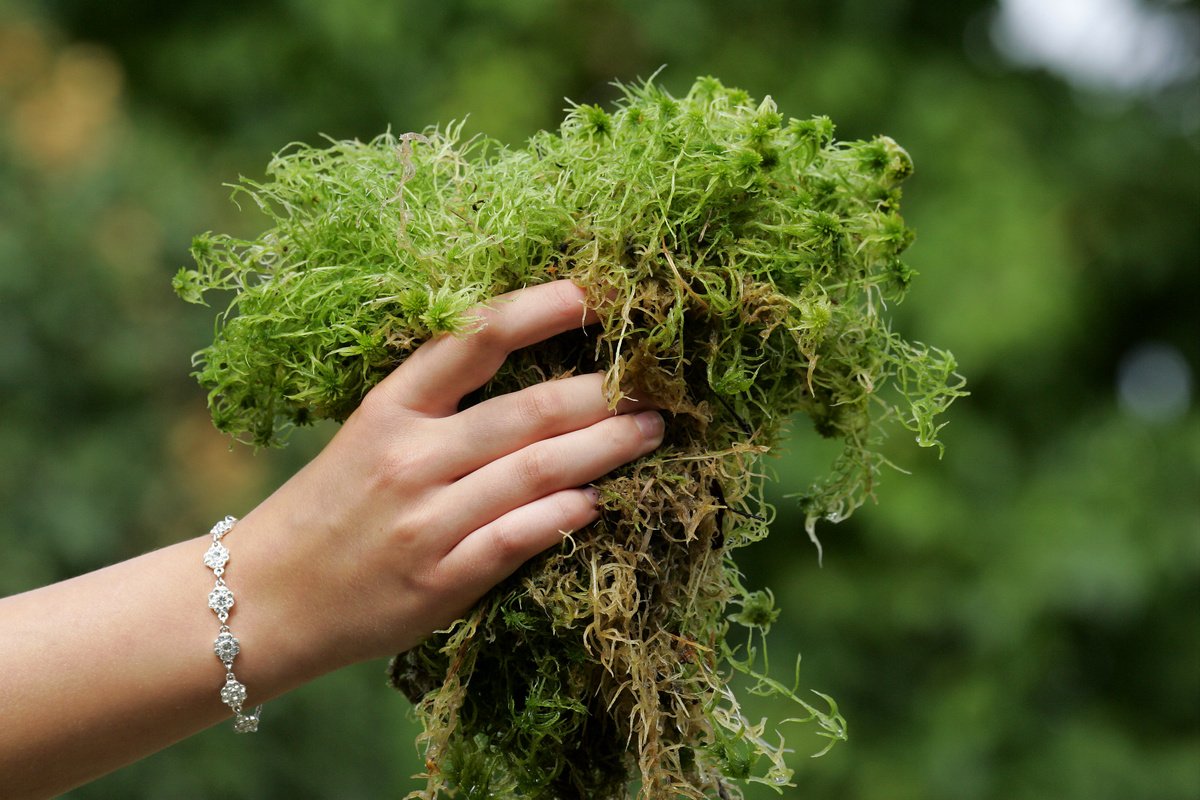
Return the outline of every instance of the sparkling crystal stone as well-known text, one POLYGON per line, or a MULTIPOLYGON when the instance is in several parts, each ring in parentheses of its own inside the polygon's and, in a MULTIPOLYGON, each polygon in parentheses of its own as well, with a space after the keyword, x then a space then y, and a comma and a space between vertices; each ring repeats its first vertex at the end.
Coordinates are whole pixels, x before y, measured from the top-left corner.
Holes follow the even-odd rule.
POLYGON ((240 645, 238 639, 234 637, 232 633, 226 631, 220 633, 214 642, 214 651, 219 660, 225 663, 231 662, 240 653, 240 645))
POLYGON ((245 702, 247 695, 247 691, 245 686, 233 678, 228 678, 220 692, 222 702, 234 709, 240 709, 241 705, 245 702))
POLYGON ((229 552, 227 548, 219 542, 213 542, 204 555, 203 563, 208 567, 215 570, 223 568, 229 560, 229 552))
POLYGON ((228 612, 234 604, 234 597, 232 592, 224 585, 217 585, 210 593, 208 597, 208 606, 213 610, 219 614, 228 612))
POLYGON ((234 726, 235 733, 249 733, 256 732, 258 728, 260 718, 259 714, 261 707, 260 705, 252 714, 246 715, 240 715, 235 719, 234 726))
POLYGON ((231 516, 227 516, 215 524, 210 531, 211 535, 218 539, 230 531, 233 527, 237 520, 231 516))

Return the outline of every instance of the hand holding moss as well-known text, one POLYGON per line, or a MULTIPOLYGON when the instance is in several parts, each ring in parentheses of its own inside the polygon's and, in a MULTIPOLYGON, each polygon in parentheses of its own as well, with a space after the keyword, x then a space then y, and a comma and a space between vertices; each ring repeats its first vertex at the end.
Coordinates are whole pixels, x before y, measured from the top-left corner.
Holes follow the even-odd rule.
POLYGON ((428 342, 370 392, 322 454, 241 522, 241 527, 262 529, 288 549, 260 567, 271 577, 278 573, 279 596, 294 607, 278 610, 281 619, 303 619, 316 626, 329 668, 405 650, 465 613, 485 592, 535 554, 597 519, 596 492, 581 486, 654 449, 663 440, 663 418, 656 412, 628 398, 611 411, 598 374, 575 375, 495 397, 458 411, 462 398, 487 383, 511 352, 596 320, 585 307, 583 291, 563 280, 518 291, 487 304, 467 335, 445 335, 428 342), (298 592, 292 565, 309 564, 311 577, 298 592))

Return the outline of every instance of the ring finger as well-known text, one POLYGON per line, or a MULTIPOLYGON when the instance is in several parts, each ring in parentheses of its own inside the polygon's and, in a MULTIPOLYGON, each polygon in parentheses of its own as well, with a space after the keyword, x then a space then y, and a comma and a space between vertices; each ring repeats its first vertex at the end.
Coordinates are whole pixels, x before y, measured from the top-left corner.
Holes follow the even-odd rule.
POLYGON ((583 485, 654 449, 661 443, 664 425, 662 416, 655 410, 607 418, 585 428, 533 443, 519 450, 487 464, 443 489, 441 493, 445 508, 450 509, 446 523, 454 530, 471 532, 515 509, 560 490, 583 485))

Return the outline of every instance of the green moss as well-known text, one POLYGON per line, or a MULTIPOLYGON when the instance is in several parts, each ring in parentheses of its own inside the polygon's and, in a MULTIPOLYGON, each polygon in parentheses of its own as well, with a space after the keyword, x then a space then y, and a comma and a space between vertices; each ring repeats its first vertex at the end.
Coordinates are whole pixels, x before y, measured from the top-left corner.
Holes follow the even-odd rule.
POLYGON ((745 720, 726 682, 734 670, 757 676, 755 689, 793 699, 832 743, 846 736, 836 705, 822 695, 822 711, 765 674, 765 650, 726 644, 731 620, 762 636, 776 613, 769 593, 744 590, 731 554, 766 535, 771 509, 763 502, 759 458, 777 445, 783 423, 800 413, 843 448, 827 475, 801 494, 811 538, 818 520, 843 520, 868 498, 884 462, 877 450, 886 425, 900 424, 923 446, 938 446, 939 416, 963 387, 950 354, 906 341, 889 329, 883 311, 902 296, 915 273, 901 259, 913 236, 899 215, 900 184, 913 170, 908 154, 889 138, 837 143, 829 119, 786 120, 769 98, 756 105, 746 94, 704 77, 681 99, 648 82, 628 89, 615 111, 575 106, 556 133, 538 132, 523 149, 506 149, 483 138, 461 141, 458 128, 285 150, 271 161, 266 182, 243 181, 236 193, 269 214, 273 226, 253 242, 208 233, 192 247, 196 265, 176 278, 179 295, 195 303, 212 289, 236 292, 211 345, 196 356, 217 427, 256 445, 279 444, 290 426, 347 417, 368 389, 433 334, 462 332, 465 309, 497 293, 557 278, 575 279, 602 308, 598 331, 568 335, 514 355, 476 400, 572 372, 604 371, 611 402, 630 391, 652 395, 670 414, 663 448, 599 481, 603 518, 490 593, 467 618, 393 661, 392 681, 413 699, 425 725, 430 797, 624 797, 632 784, 643 798, 731 797, 745 778, 781 787, 791 780, 779 739, 745 720))

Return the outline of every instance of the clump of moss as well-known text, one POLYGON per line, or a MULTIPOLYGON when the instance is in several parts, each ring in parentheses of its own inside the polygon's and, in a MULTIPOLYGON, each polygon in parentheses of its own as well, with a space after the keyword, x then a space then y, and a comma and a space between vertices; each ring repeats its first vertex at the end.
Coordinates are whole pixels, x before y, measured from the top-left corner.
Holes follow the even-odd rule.
POLYGON ((877 448, 888 422, 909 429, 922 446, 938 445, 939 417, 963 385, 950 354, 906 341, 890 330, 883 311, 903 296, 914 273, 900 257, 913 238, 899 214, 900 184, 913 170, 908 154, 888 137, 838 143, 829 118, 785 119, 773 104, 704 77, 678 99, 650 81, 628 88, 614 111, 575 105, 557 133, 539 132, 520 150, 479 138, 462 141, 459 127, 286 149, 272 160, 265 183, 244 180, 236 191, 270 216, 272 227, 252 242, 208 233, 194 243, 195 268, 179 272, 175 288, 186 299, 199 302, 210 289, 234 290, 232 305, 219 318, 216 340, 195 361, 218 427, 257 445, 278 444, 291 426, 348 416, 366 392, 428 337, 461 332, 466 308, 500 292, 562 277, 578 282, 601 311, 599 326, 516 353, 476 400, 575 372, 603 371, 610 401, 632 392, 650 396, 669 413, 666 441, 658 451, 598 481, 603 518, 495 589, 464 619, 393 661, 390 679, 417 704, 428 771, 425 797, 622 798, 732 798, 743 779, 788 786, 783 741, 745 718, 727 682, 735 671, 755 676, 754 690, 789 696, 832 742, 845 737, 844 722, 828 697, 813 705, 757 667, 760 639, 777 615, 769 592, 745 590, 732 556, 736 549, 766 536, 771 510, 763 500, 760 458, 777 445, 783 423, 800 413, 843 448, 827 474, 801 494, 810 537, 818 520, 843 520, 869 496, 884 461, 877 448), (746 626, 752 637, 743 649, 726 643, 731 625, 746 626))

